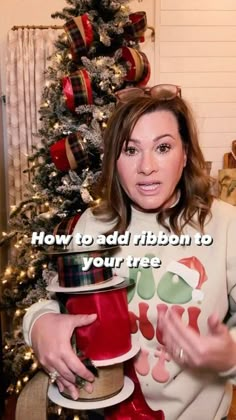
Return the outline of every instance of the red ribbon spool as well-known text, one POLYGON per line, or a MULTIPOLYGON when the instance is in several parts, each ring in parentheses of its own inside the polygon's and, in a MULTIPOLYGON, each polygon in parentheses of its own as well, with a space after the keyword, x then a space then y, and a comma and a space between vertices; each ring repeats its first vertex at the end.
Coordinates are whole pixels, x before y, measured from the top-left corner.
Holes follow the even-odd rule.
POLYGON ((114 290, 108 290, 104 292, 87 293, 74 295, 70 295, 66 304, 67 311, 71 314, 86 314, 97 313, 96 321, 88 326, 80 327, 75 330, 77 347, 85 353, 85 355, 93 360, 107 360, 115 358, 128 352, 131 348, 131 335, 129 318, 127 300, 127 292, 125 288, 114 290))

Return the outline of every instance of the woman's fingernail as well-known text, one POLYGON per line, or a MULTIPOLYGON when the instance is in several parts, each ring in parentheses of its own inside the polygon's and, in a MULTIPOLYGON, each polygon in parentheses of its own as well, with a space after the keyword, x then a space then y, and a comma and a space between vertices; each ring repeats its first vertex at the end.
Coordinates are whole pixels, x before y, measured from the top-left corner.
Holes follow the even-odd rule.
POLYGON ((64 388, 64 386, 60 383, 58 383, 58 387, 60 392, 63 392, 64 388))
POLYGON ((77 400, 79 398, 79 394, 77 392, 73 392, 72 394, 72 398, 75 400, 77 400))
POLYGON ((92 384, 87 382, 85 386, 84 385, 84 389, 89 393, 92 393, 93 391, 93 385, 92 384))

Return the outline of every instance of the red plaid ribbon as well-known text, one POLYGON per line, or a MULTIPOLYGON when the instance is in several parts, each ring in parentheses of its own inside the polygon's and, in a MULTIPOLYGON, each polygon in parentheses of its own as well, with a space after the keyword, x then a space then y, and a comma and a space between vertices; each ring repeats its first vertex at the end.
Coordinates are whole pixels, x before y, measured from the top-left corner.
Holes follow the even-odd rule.
POLYGON ((139 41, 143 41, 144 40, 143 35, 147 28, 147 19, 146 14, 143 10, 139 12, 133 13, 129 15, 129 18, 131 22, 127 24, 124 28, 125 38, 128 39, 139 39, 139 41))
POLYGON ((125 80, 135 82, 142 84, 146 84, 148 81, 150 77, 150 65, 148 60, 145 54, 133 48, 126 47, 122 47, 122 57, 125 62, 127 66, 127 74, 125 78, 125 80))
POLYGON ((81 214, 79 213, 74 216, 67 218, 62 219, 62 220, 54 229, 53 233, 54 235, 59 234, 57 235, 68 234, 72 234, 75 226, 80 218, 81 216, 81 214))
POLYGON ((89 73, 84 69, 80 69, 75 73, 69 76, 63 77, 62 80, 63 93, 64 93, 66 100, 66 104, 69 110, 74 111, 77 106, 85 104, 93 104, 93 99, 91 83, 89 73))
POLYGON ((88 154, 84 146, 80 133, 73 133, 68 136, 58 141, 50 147, 50 152, 52 160, 57 168, 62 171, 67 171, 71 169, 74 170, 78 169, 77 172, 81 172, 84 169, 88 167, 89 163, 88 158, 88 154))
POLYGON ((62 171, 68 171, 70 168, 70 164, 67 157, 66 152, 66 138, 63 138, 58 141, 50 147, 50 152, 51 158, 57 169, 58 169, 62 171))
POLYGON ((59 279, 59 283, 61 287, 75 287, 95 284, 104 282, 112 278, 112 269, 109 267, 96 267, 92 264, 88 271, 83 271, 84 263, 83 258, 85 257, 89 258, 90 257, 94 258, 99 257, 103 258, 109 256, 109 252, 105 252, 93 251, 95 252, 79 253, 78 254, 60 255, 58 256, 57 260, 59 279))
POLYGON ((67 33, 70 44, 70 49, 74 60, 79 61, 82 56, 87 54, 87 50, 89 46, 93 40, 93 30, 87 14, 85 14, 69 20, 65 23, 64 28, 67 33))
MULTIPOLYGON (((73 159, 75 163, 71 165, 71 169, 75 169, 79 168, 80 172, 81 171, 87 167, 88 167, 89 162, 88 161, 88 155, 83 143, 83 142, 79 133, 73 133, 68 136, 68 142, 69 148, 73 156, 72 155, 71 163, 73 159)), ((68 159, 70 162, 70 159, 68 155, 68 159)))
POLYGON ((143 86, 145 86, 148 82, 150 78, 151 73, 151 69, 150 64, 147 57, 143 52, 139 52, 139 53, 142 57, 143 65, 143 72, 141 80, 138 83, 138 85, 143 86))

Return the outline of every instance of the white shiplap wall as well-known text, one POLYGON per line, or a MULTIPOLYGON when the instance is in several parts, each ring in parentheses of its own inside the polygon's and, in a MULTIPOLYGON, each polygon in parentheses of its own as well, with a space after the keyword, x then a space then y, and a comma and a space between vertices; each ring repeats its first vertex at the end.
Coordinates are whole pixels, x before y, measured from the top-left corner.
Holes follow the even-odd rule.
POLYGON ((216 176, 218 171, 222 166, 223 154, 230 150, 232 140, 236 138, 236 0, 156 0, 156 37, 155 50, 156 70, 155 83, 172 83, 179 84, 182 88, 183 96, 191 103, 197 119, 200 135, 200 140, 206 161, 210 159, 213 163, 211 175, 216 176))

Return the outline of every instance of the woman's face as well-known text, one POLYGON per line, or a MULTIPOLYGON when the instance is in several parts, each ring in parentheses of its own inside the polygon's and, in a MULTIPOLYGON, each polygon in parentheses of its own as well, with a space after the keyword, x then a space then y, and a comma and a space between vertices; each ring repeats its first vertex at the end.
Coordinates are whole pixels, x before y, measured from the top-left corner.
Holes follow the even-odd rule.
POLYGON ((175 203, 177 196, 176 187, 181 177, 187 158, 178 129, 178 124, 176 118, 171 112, 162 110, 143 115, 137 122, 132 132, 127 148, 124 143, 119 159, 117 161, 117 169, 120 182, 124 190, 136 208, 142 211, 156 211, 159 209, 167 208, 175 203))

